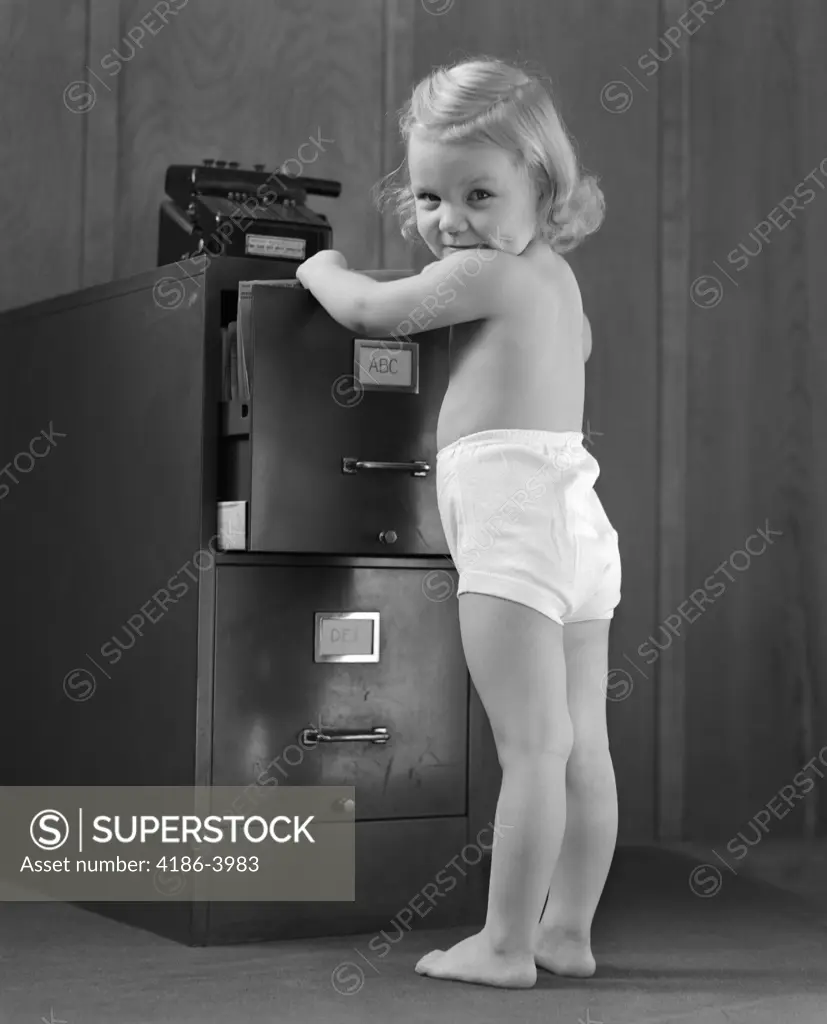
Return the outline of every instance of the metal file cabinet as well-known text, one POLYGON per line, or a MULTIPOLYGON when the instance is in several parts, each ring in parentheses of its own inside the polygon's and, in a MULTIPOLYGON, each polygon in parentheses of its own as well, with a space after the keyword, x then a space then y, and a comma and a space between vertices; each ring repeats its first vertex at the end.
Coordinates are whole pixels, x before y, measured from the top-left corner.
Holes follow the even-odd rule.
POLYGON ((226 903, 88 904, 90 909, 194 945, 388 930, 394 917, 451 862, 452 891, 436 902, 422 928, 483 920, 485 865, 467 866, 459 853, 493 817, 499 773, 488 724, 468 678, 460 643, 453 569, 439 522, 435 493, 436 419, 450 369, 448 332, 419 334, 397 349, 407 362, 401 387, 360 371, 365 348, 301 288, 270 286, 253 290, 249 401, 222 402, 222 330, 235 318, 239 281, 288 277, 282 266, 241 259, 215 259, 205 267, 192 260, 4 314, 0 326, 6 369, 0 384, 0 434, 16 452, 48 424, 58 435, 52 454, 11 488, 0 505, 5 537, 2 640, 8 677, 17 680, 16 701, 0 721, 0 785, 353 785, 356 790, 356 900, 351 903, 226 903), (245 501, 246 538, 242 548, 194 562, 216 536, 218 501, 245 501), (88 698, 71 697, 65 680, 80 670, 92 679, 88 698))

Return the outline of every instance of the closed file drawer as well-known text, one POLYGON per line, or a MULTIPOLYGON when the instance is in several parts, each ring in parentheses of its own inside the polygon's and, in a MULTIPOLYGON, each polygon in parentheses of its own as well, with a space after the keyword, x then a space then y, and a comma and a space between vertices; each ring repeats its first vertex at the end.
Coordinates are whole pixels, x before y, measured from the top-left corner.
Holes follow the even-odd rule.
POLYGON ((223 566, 217 568, 215 673, 212 784, 216 786, 285 785, 356 786, 356 820, 466 815, 468 681, 455 609, 429 595, 429 570, 417 567, 223 566))

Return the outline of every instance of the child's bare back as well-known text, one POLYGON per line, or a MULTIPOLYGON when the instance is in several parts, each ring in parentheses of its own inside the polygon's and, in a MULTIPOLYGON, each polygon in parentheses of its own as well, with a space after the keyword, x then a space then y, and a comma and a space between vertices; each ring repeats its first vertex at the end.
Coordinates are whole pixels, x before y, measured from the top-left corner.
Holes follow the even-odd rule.
POLYGON ((437 449, 442 449, 459 438, 488 429, 532 429, 557 432, 582 430, 585 379, 582 298, 574 275, 567 262, 543 243, 534 243, 518 258, 524 265, 524 274, 516 278, 498 316, 451 326, 450 379, 441 409, 437 429, 437 449))

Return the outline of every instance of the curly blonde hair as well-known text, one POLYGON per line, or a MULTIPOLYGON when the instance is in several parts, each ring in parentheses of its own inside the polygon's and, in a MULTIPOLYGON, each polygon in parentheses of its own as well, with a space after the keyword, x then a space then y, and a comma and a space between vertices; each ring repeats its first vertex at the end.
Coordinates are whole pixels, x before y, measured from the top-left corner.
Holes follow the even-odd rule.
MULTIPOLYGON (((574 144, 541 77, 492 57, 481 57, 438 68, 416 85, 410 99, 399 112, 399 126, 406 148, 413 129, 422 129, 435 141, 493 143, 511 152, 534 177, 541 198, 538 212, 540 236, 558 253, 569 252, 600 227, 605 215, 605 199, 595 176, 581 173, 574 144)), ((391 208, 400 220, 401 234, 408 240, 417 239, 415 203, 406 160, 374 187, 374 198, 380 210, 391 208)))

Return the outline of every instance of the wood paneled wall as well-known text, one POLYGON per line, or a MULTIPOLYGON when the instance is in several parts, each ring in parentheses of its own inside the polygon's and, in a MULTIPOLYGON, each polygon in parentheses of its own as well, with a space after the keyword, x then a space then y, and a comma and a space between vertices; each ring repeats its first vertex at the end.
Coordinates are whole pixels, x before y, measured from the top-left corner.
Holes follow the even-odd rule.
POLYGON ((827 764, 815 760, 827 742, 827 638, 820 620, 827 612, 826 356, 827 128, 825 121, 827 14, 820 0, 658 0, 208 0, 170 0, 169 7, 151 0, 7 0, 0 7, 0 128, 7 146, 0 168, 0 309, 20 305, 155 266, 158 210, 166 165, 210 157, 275 168, 315 137, 318 156, 305 173, 343 181, 339 200, 310 199, 332 221, 335 243, 357 268, 419 266, 425 261, 371 205, 370 187, 402 160, 395 115, 414 82, 434 65, 481 53, 537 62, 551 74, 560 108, 588 170, 599 174, 609 209, 602 231, 571 255, 593 326, 594 351, 587 368, 586 430, 601 472, 597 490, 620 534, 624 571, 623 600, 613 624, 608 714, 621 808, 620 838, 733 838, 759 820, 772 835, 816 835, 827 817, 827 764))
POLYGON ((701 587, 710 601, 693 624, 684 626, 686 667, 685 833, 692 838, 761 834, 761 827, 774 836, 823 834, 827 816, 827 399, 827 121, 824 116, 827 93, 827 8, 817 0, 729 2, 691 39, 691 276, 695 299, 688 308, 685 510, 686 593, 701 587))
POLYGON ((58 294, 71 292, 80 286, 84 224, 83 187, 87 122, 81 117, 70 115, 62 100, 63 91, 82 71, 88 20, 86 0, 42 0, 36 12, 26 0, 11 0, 0 5, 0 308, 6 309, 58 294))

